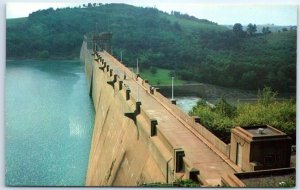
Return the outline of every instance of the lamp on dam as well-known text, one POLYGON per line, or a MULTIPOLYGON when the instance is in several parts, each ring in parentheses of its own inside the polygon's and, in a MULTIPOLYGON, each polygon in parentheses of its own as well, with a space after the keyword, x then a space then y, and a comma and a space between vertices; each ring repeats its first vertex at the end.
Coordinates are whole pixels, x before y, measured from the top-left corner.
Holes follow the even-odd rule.
POLYGON ((171 103, 175 105, 176 105, 176 100, 174 98, 174 77, 172 77, 172 92, 171 103))
POLYGON ((136 75, 136 81, 140 75, 139 74, 139 65, 138 60, 137 58, 137 62, 136 75))

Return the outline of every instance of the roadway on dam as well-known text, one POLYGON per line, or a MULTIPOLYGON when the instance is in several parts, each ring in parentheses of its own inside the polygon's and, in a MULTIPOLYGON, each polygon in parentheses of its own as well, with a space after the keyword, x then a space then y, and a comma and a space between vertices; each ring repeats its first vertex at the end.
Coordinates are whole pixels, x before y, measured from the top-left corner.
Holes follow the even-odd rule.
POLYGON ((136 80, 136 76, 131 73, 125 66, 105 51, 97 53, 104 59, 113 71, 119 74, 126 72, 127 74, 127 78, 124 82, 124 84, 128 85, 131 90, 132 97, 139 97, 143 111, 151 118, 157 119, 159 129, 164 135, 173 148, 182 148, 184 151, 186 159, 190 162, 192 167, 197 169, 200 171, 200 175, 207 183, 215 185, 221 184, 221 176, 229 173, 233 173, 238 169, 227 157, 223 156, 208 143, 205 138, 196 132, 189 126, 161 101, 154 96, 150 94, 149 89, 146 89, 142 84, 142 79, 136 80))

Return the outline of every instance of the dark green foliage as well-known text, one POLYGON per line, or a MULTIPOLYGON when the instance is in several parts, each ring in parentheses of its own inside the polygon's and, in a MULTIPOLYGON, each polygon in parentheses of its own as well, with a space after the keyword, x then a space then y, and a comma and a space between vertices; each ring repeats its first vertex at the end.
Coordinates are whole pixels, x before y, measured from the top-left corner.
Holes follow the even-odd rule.
POLYGON ((198 103, 192 110, 190 114, 199 116, 202 120, 204 126, 225 142, 228 143, 230 142, 230 129, 237 126, 260 125, 266 124, 274 127, 284 132, 292 137, 294 143, 295 143, 296 127, 296 103, 294 99, 289 100, 280 102, 276 101, 276 93, 271 91, 271 88, 266 87, 261 91, 259 91, 258 95, 258 99, 256 103, 252 104, 238 104, 236 108, 230 105, 223 99, 222 99, 217 103, 215 108, 212 108, 207 105, 203 101, 198 103))
POLYGON ((245 32, 243 31, 243 27, 240 23, 236 23, 235 25, 234 23, 233 29, 233 33, 238 36, 240 37, 244 37, 245 36, 245 32))
POLYGON ((270 30, 269 27, 263 27, 262 32, 264 34, 268 34, 272 32, 270 30))
POLYGON ((193 181, 189 179, 177 179, 175 182, 171 183, 166 183, 158 182, 156 183, 142 184, 139 186, 148 187, 201 187, 200 184, 196 183, 193 181))
POLYGON ((151 67, 150 72, 152 73, 150 74, 154 74, 153 75, 157 73, 157 69, 155 67, 151 67))
POLYGON ((233 118, 236 114, 236 107, 232 106, 228 103, 226 101, 223 97, 221 99, 216 105, 214 109, 215 109, 216 113, 220 114, 226 117, 233 118))
POLYGON ((292 178, 285 181, 283 181, 279 183, 279 187, 289 188, 294 187, 296 187, 296 181, 295 177, 292 178))
POLYGON ((249 23, 247 27, 247 31, 250 36, 252 36, 257 30, 257 26, 255 24, 249 23))
POLYGON ((277 94, 277 92, 273 92, 271 88, 270 87, 266 87, 261 91, 260 89, 258 92, 258 103, 263 104, 261 105, 267 106, 272 103, 275 102, 277 94))
POLYGON ((207 129, 213 133, 223 141, 227 143, 231 142, 230 141, 230 129, 235 125, 232 118, 231 118, 226 115, 233 115, 235 111, 233 110, 237 109, 228 104, 225 100, 226 99, 221 99, 216 105, 216 107, 211 107, 208 105, 203 101, 198 101, 197 106, 193 107, 192 111, 190 113, 191 115, 195 115, 200 117, 202 123, 207 129))
POLYGON ((38 52, 37 57, 40 59, 48 59, 49 57, 49 52, 47 50, 43 50, 43 51, 38 52))
POLYGON ((189 179, 183 179, 185 180, 181 179, 177 179, 174 183, 174 186, 177 187, 200 187, 200 185, 189 179))
POLYGON ((128 66, 134 66, 138 57, 141 63, 141 69, 147 69, 153 67, 163 68, 176 71, 176 77, 186 80, 202 82, 231 87, 256 90, 267 85, 278 91, 288 91, 295 92, 296 80, 296 29, 278 33, 255 34, 255 25, 251 25, 250 36, 243 31, 240 24, 234 24, 233 31, 204 19, 200 19, 174 11, 170 15, 154 8, 144 8, 121 4, 93 4, 89 3, 80 8, 49 9, 33 12, 28 18, 7 20, 7 58, 78 58, 84 34, 96 30, 100 32, 109 31, 113 33, 112 44, 114 56, 120 57, 119 52, 123 51, 123 62, 128 66))
POLYGON ((296 183, 295 174, 289 174, 291 175, 287 175, 275 176, 277 175, 267 177, 267 176, 249 179, 244 179, 243 181, 245 184, 247 188, 253 188, 257 187, 264 188, 288 188, 295 187, 296 185, 296 183))

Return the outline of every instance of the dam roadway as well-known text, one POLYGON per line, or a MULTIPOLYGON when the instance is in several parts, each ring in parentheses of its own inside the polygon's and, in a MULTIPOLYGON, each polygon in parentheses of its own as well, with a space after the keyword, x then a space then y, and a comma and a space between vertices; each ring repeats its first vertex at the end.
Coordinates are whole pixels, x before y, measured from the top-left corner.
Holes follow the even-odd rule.
MULTIPOLYGON (((221 185, 221 177, 241 170, 229 159, 225 151, 221 151, 209 138, 209 136, 204 136, 196 130, 195 126, 191 126, 187 115, 177 110, 174 105, 157 91, 151 92, 151 87, 146 81, 142 79, 105 51, 97 52, 99 58, 100 56, 102 61, 93 60, 98 57, 93 55, 91 61, 92 67, 92 71, 91 89, 95 83, 97 73, 105 76, 101 78, 113 79, 115 74, 117 80, 113 82, 114 97, 118 85, 117 81, 122 81, 123 88, 130 89, 130 101, 124 101, 126 98, 126 93, 120 93, 122 102, 122 113, 136 109, 135 102, 141 102, 141 113, 136 115, 136 124, 137 128, 143 128, 150 134, 151 129, 148 120, 155 119, 157 122, 157 135, 153 136, 149 135, 147 141, 152 141, 163 156, 167 162, 167 172, 162 172, 163 176, 167 180, 162 182, 171 182, 179 178, 184 179, 192 178, 188 174, 188 172, 199 171, 195 174, 202 185, 213 186, 221 185), (176 156, 173 152, 177 150, 184 150, 183 162, 184 168, 182 171, 176 171, 176 156), (173 170, 168 171, 168 167, 173 170), (126 80, 124 77, 126 74, 126 80)), ((101 152, 101 147, 96 148, 94 144, 99 144, 103 141, 97 131, 97 121, 95 121, 94 131, 88 171, 86 185, 93 186, 111 185, 124 186, 122 185, 132 186, 137 184, 129 182, 119 182, 115 179, 109 183, 105 183, 104 180, 100 180, 101 177, 96 177, 97 170, 101 170, 100 161, 100 152, 98 157, 96 151, 101 152)), ((93 95, 95 105, 96 113, 102 103, 106 103, 100 100, 102 95, 97 95, 100 99, 95 101, 96 95, 93 95)), ((147 176, 143 183, 149 183, 158 182, 157 179, 147 180, 147 176)), ((87 56, 91 56, 92 51, 84 50, 89 52, 87 56)), ((107 88, 112 88, 109 84, 105 84, 107 88)), ((105 121, 100 121, 101 125, 105 125, 105 121)), ((124 155, 126 148, 121 148, 124 155)), ((157 156, 152 156, 154 161, 160 159, 154 158, 157 156)), ((196 127, 204 127, 197 123, 196 127)), ((125 162, 123 158, 118 162, 125 162)), ((119 171, 115 170, 116 177, 119 171)), ((123 135, 120 132, 118 137, 123 135)), ((118 151, 113 148, 113 152, 118 151)), ((111 176, 113 172, 109 171, 111 176)), ((136 140, 139 141, 139 136, 136 140)), ((165 168, 160 169, 165 171, 165 168)), ((88 64, 85 60, 85 64, 88 64)))

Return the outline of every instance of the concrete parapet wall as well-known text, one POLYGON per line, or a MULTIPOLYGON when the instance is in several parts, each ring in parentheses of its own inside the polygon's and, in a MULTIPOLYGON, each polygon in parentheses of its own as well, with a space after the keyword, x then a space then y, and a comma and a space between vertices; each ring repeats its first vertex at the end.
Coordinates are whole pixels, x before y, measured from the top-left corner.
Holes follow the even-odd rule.
MULTIPOLYGON (((164 96, 158 91, 156 91, 152 94, 160 101, 173 112, 183 120, 189 125, 193 127, 193 129, 201 135, 205 137, 213 146, 226 156, 229 157, 230 155, 230 145, 228 145, 221 140, 212 133, 210 131, 200 124, 195 122, 194 118, 190 116, 189 116, 177 107, 176 105, 172 104, 170 100, 164 96)), ((141 78, 137 78, 137 82, 138 81, 144 86, 146 90, 150 92, 151 85, 147 83, 141 78)), ((132 73, 128 68, 127 75, 132 76, 136 74, 132 73)), ((166 142, 165 138, 161 135, 162 140, 166 142)))
MULTIPOLYGON (((177 107, 176 105, 172 104, 170 100, 165 97, 160 93, 155 91, 154 96, 162 102, 168 107, 178 116, 189 125, 193 127, 199 134, 203 136, 217 149, 221 152, 228 157, 229 157, 230 153, 230 146, 226 144, 212 133, 210 131, 200 124, 195 122, 194 118, 189 116, 177 107)), ((150 89, 150 85, 146 84, 145 86, 150 89)))
POLYGON ((246 187, 245 185, 236 175, 232 174, 230 174, 222 176, 222 184, 226 187, 246 187))

